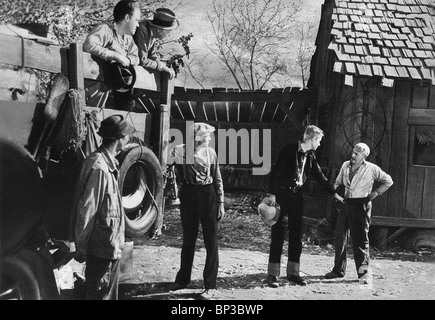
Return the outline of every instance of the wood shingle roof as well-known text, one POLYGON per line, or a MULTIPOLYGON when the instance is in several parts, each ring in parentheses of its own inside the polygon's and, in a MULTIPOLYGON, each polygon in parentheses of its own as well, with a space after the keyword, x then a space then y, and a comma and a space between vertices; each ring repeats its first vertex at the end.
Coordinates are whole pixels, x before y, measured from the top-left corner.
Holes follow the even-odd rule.
POLYGON ((431 81, 435 86, 435 0, 336 0, 332 15, 331 41, 328 48, 336 53, 336 62, 333 71, 352 76, 375 76, 390 79, 384 83, 392 84, 394 79, 403 78, 407 79, 431 81))

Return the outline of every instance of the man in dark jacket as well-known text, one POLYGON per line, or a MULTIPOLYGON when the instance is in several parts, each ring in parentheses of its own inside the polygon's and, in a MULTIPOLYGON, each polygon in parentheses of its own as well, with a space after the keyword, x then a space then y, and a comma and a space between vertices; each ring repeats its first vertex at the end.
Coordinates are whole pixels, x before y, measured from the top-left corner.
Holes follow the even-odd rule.
POLYGON ((115 157, 125 146, 129 140, 129 136, 134 132, 134 128, 120 115, 113 115, 102 121, 98 133, 103 139, 102 145, 85 159, 82 165, 76 189, 73 208, 73 213, 76 217, 75 228, 76 260, 80 262, 86 261, 85 277, 86 281, 86 300, 116 300, 118 296, 118 283, 120 267, 120 260, 124 245, 125 222, 121 195, 118 185, 118 162, 115 157))
POLYGON ((154 14, 153 20, 143 20, 139 25, 139 27, 134 35, 134 40, 138 47, 139 51, 140 65, 148 71, 159 71, 168 73, 170 80, 174 78, 175 74, 174 70, 170 68, 163 62, 160 59, 157 52, 158 42, 159 41, 165 38, 174 30, 178 28, 179 23, 175 16, 175 13, 169 9, 165 8, 158 8, 154 14))
POLYGON ((315 151, 319 146, 324 132, 313 124, 306 127, 302 140, 297 143, 288 145, 282 149, 278 157, 277 161, 270 174, 269 189, 270 192, 269 199, 272 205, 276 202, 281 206, 281 214, 276 224, 272 225, 270 253, 269 257, 267 282, 270 287, 279 287, 278 278, 280 274, 280 264, 285 232, 283 222, 284 216, 288 216, 288 229, 289 235, 287 273, 287 279, 292 282, 298 285, 306 285, 305 280, 300 277, 299 273, 300 259, 302 248, 302 227, 303 199, 304 185, 308 179, 314 178, 320 185, 337 199, 341 198, 335 191, 331 184, 328 182, 316 160, 315 151))

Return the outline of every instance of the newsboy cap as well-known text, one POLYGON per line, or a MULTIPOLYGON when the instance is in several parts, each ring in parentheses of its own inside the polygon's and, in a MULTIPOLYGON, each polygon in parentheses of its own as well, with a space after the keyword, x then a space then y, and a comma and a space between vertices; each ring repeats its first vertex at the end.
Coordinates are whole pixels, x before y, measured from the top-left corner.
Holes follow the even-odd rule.
POLYGON ((112 115, 103 120, 101 123, 98 133, 102 138, 107 139, 119 139, 124 137, 127 135, 131 135, 135 130, 133 126, 125 120, 122 115, 112 115))
POLYGON ((194 124, 194 127, 195 141, 202 141, 204 137, 215 131, 215 128, 212 126, 208 124, 200 122, 194 124))

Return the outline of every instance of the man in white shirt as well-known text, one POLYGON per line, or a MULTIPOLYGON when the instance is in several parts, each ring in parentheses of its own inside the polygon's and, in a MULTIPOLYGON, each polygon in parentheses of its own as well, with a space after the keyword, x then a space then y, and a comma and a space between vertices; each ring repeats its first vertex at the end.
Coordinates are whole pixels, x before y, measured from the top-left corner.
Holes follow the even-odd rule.
POLYGON ((393 181, 390 175, 381 170, 381 168, 375 164, 365 160, 370 153, 370 148, 364 143, 359 143, 354 146, 351 159, 344 162, 334 184, 335 191, 340 186, 344 186, 344 206, 338 211, 337 224, 335 234, 335 257, 333 270, 325 275, 326 278, 331 279, 344 277, 346 269, 347 252, 349 229, 352 237, 354 259, 360 284, 367 284, 369 280, 368 276, 369 260, 369 240, 368 235, 370 223, 372 203, 371 201, 388 190, 393 185, 393 181), (380 183, 379 187, 375 190, 371 190, 375 181, 380 183))

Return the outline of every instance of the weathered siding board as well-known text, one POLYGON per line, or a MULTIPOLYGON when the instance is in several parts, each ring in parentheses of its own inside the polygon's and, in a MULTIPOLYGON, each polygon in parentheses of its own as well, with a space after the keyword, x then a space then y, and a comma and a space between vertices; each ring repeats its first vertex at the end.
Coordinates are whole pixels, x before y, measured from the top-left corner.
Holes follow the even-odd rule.
POLYGON ((407 81, 396 81, 395 88, 395 98, 394 102, 395 106, 394 110, 393 119, 392 131, 395 135, 392 139, 391 149, 395 160, 390 162, 390 167, 388 171, 395 183, 388 191, 388 197, 389 209, 395 217, 400 217, 403 215, 402 211, 405 206, 406 192, 408 151, 409 129, 407 124, 412 92, 411 87, 411 82, 407 81))
POLYGON ((435 168, 426 168, 425 170, 424 189, 423 196, 422 211, 421 218, 431 219, 435 219, 435 168))

